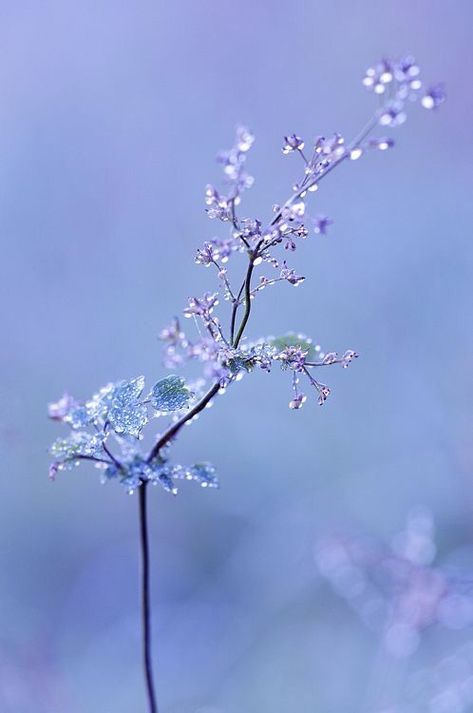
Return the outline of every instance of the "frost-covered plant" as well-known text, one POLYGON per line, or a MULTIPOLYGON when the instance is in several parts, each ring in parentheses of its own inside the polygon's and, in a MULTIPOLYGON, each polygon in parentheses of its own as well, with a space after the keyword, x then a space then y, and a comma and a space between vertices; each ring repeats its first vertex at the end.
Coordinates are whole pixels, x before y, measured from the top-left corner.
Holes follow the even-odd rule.
POLYGON ((242 217, 239 212, 242 194, 254 184, 246 169, 247 157, 255 138, 247 128, 238 127, 234 147, 218 156, 224 175, 224 188, 206 186, 205 200, 208 217, 227 226, 226 236, 207 240, 197 251, 195 263, 216 270, 217 281, 213 290, 189 299, 182 315, 194 323, 197 332, 191 337, 184 332, 179 319, 174 319, 160 334, 165 346, 164 365, 173 372, 193 359, 203 364, 203 378, 193 384, 174 374, 166 375, 146 390, 143 376, 107 385, 85 402, 78 402, 67 394, 49 407, 49 417, 70 426, 70 435, 56 440, 51 449, 50 477, 88 460, 101 470, 103 480, 119 480, 130 493, 139 492, 143 578, 143 630, 145 671, 150 712, 157 711, 151 666, 150 639, 149 566, 146 493, 149 483, 158 484, 175 496, 179 479, 195 481, 203 487, 215 488, 218 484, 213 466, 204 462, 186 466, 169 462, 169 449, 181 429, 207 407, 217 394, 224 392, 244 375, 258 369, 268 372, 276 365, 289 372, 292 392, 288 407, 297 411, 306 401, 306 391, 314 390, 318 404, 323 405, 331 391, 316 375, 323 367, 338 364, 345 368, 358 356, 351 348, 343 352, 325 351, 309 337, 296 333, 283 336, 248 340, 246 334, 254 300, 262 290, 281 282, 297 287, 306 279, 287 264, 286 258, 313 234, 325 235, 333 221, 323 215, 308 217, 308 200, 328 174, 347 160, 355 161, 367 152, 390 150, 394 142, 390 136, 370 136, 376 129, 396 127, 404 122, 408 105, 418 99, 426 109, 436 109, 446 98, 440 85, 424 91, 415 59, 408 57, 398 61, 384 60, 367 71, 362 83, 379 98, 379 104, 367 124, 351 142, 346 143, 341 134, 317 137, 309 146, 296 134, 285 136, 282 153, 298 155, 302 162, 301 178, 294 184, 292 195, 282 204, 273 205, 272 218, 265 222, 261 217, 242 217), (144 428, 155 417, 167 421, 149 452, 140 448, 144 428), (226 267, 231 257, 245 262, 243 274, 235 284, 226 267), (228 303, 228 316, 223 318, 221 301, 228 303), (257 280, 255 272, 262 270, 257 280))

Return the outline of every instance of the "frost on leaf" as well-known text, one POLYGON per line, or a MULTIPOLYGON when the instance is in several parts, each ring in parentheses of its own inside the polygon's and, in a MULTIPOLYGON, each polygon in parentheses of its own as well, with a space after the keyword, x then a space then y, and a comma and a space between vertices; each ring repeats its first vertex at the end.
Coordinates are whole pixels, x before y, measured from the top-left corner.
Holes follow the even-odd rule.
POLYGON ((107 416, 109 422, 113 429, 116 433, 133 435, 135 437, 139 437, 141 430, 146 423, 148 419, 146 406, 138 401, 144 387, 144 377, 138 377, 132 380, 120 382, 114 386, 111 396, 111 404, 107 416))
POLYGON ((100 454, 102 449, 102 441, 99 436, 90 434, 84 431, 73 431, 68 437, 57 439, 51 447, 50 452, 54 459, 54 465, 57 470, 73 467, 79 458, 94 458, 100 454))
POLYGON ((177 465, 172 467, 171 473, 172 477, 176 479, 194 481, 200 484, 204 488, 219 488, 219 483, 214 466, 207 462, 203 462, 188 466, 177 465))
POLYGON ((192 393, 183 378, 176 375, 171 375, 162 379, 155 384, 152 390, 151 399, 152 404, 156 411, 163 413, 171 413, 187 407, 192 397, 192 393))
POLYGON ((203 488, 208 487, 215 488, 219 486, 219 482, 215 472, 215 468, 209 463, 199 463, 192 466, 187 470, 190 476, 187 476, 188 479, 197 481, 203 488))
POLYGON ((315 357, 315 348, 311 340, 307 336, 290 333, 286 335, 274 338, 268 340, 269 345, 274 347, 278 350, 283 351, 289 347, 294 347, 298 348, 304 352, 306 352, 307 359, 311 359, 315 357))

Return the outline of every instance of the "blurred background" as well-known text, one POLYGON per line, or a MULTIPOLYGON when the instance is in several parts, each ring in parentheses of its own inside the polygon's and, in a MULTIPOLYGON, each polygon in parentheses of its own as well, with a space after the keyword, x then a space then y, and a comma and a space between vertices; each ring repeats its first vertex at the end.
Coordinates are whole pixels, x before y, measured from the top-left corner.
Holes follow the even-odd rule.
POLYGON ((248 163, 256 181, 241 212, 267 219, 273 203, 285 199, 300 168, 296 157, 281 156, 282 136, 293 131, 307 138, 337 130, 352 137, 372 112, 374 99, 360 85, 365 68, 385 55, 415 54, 426 81, 445 81, 449 99, 437 114, 414 106, 392 152, 373 154, 332 174, 314 198, 314 210, 335 219, 328 236, 313 236, 290 261, 308 277, 297 291, 286 285, 264 292, 256 304, 249 336, 303 331, 330 350, 356 349, 362 357, 346 371, 333 367, 326 376, 334 392, 323 409, 312 398, 299 413, 288 410, 289 389, 285 375, 257 373, 236 386, 180 438, 174 455, 185 463, 207 458, 217 466, 223 487, 211 492, 185 483, 178 498, 153 489, 151 501, 155 666, 161 713, 460 713, 473 710, 473 501, 472 156, 473 97, 468 76, 473 60, 471 1, 295 0, 291 2, 118 0, 0 2, 0 279, 2 322, 0 429, 2 452, 0 544, 0 710, 4 713, 122 713, 146 711, 140 656, 137 501, 117 485, 101 486, 96 471, 86 466, 48 482, 48 445, 65 430, 46 419, 46 404, 66 391, 84 399, 108 381, 144 374, 151 383, 164 374, 157 335, 192 295, 214 287, 214 275, 192 262, 196 248, 206 239, 227 233, 204 215, 203 187, 221 177, 214 155, 231 144, 236 123, 248 124, 258 137, 248 163))

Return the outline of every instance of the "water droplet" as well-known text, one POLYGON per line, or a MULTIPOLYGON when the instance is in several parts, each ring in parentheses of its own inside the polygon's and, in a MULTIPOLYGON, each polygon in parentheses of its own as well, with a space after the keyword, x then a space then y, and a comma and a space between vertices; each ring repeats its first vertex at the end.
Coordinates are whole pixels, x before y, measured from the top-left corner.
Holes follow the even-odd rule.
POLYGON ((357 147, 357 148, 351 150, 349 155, 351 160, 355 160, 359 159, 362 155, 363 152, 361 148, 357 147))

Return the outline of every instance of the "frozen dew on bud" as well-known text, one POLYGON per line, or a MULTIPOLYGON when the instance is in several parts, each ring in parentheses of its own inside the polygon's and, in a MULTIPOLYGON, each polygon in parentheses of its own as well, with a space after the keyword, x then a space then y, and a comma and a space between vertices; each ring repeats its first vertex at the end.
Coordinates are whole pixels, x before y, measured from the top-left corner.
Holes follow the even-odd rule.
POLYGON ((318 398, 318 403, 319 405, 323 405, 327 399, 331 392, 330 388, 327 385, 317 382, 313 384, 315 385, 319 395, 318 398))
POLYGON ((358 353, 352 350, 346 350, 341 359, 341 363, 343 368, 347 368, 351 362, 359 356, 358 353))
POLYGON ((436 109, 445 102, 446 98, 446 94, 444 89, 442 85, 435 85, 428 90, 421 99, 421 103, 423 107, 429 110, 436 109))
POLYGON ((289 403, 289 408, 292 410, 296 410, 300 409, 307 399, 306 395, 302 393, 298 393, 289 403))
POLYGON ((351 160, 355 160, 359 159, 362 155, 363 154, 363 150, 359 147, 352 149, 349 154, 349 156, 351 160))
POLYGON ((402 102, 398 101, 389 102, 379 113, 379 125, 393 128, 402 125, 406 120, 407 116, 402 102))
POLYGON ((186 318, 190 318, 196 316, 203 318, 205 320, 209 320, 214 308, 219 304, 218 293, 207 293, 201 298, 191 297, 188 301, 188 306, 184 309, 183 313, 186 318))
POLYGON ((318 215, 313 220, 314 232, 317 234, 326 235, 328 231, 329 226, 333 224, 333 220, 323 215, 318 215))
POLYGON ((295 134, 284 137, 284 144, 282 150, 283 154, 288 154, 294 151, 298 150, 302 150, 304 147, 304 143, 303 139, 295 134))
POLYGON ((384 151, 394 146, 394 140, 389 137, 370 139, 367 145, 370 148, 376 149, 384 151))
POLYGON ((298 275, 294 269, 288 267, 286 261, 284 261, 283 266, 280 273, 280 279, 288 281, 292 286, 298 286, 304 282, 305 278, 304 276, 298 275))
POLYGON ((236 144, 238 151, 245 153, 250 150, 255 140, 255 136, 244 126, 238 126, 236 132, 236 144))

